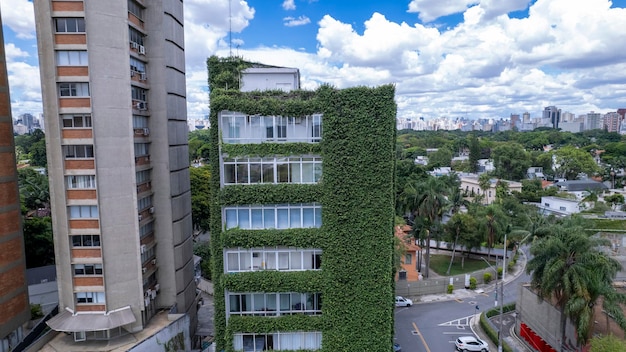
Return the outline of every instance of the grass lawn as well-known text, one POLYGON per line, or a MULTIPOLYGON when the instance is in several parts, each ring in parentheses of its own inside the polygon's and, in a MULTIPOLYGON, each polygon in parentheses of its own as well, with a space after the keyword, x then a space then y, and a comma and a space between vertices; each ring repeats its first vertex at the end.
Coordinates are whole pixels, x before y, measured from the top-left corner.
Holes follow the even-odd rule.
MULTIPOLYGON (((459 253, 456 254, 450 272, 450 276, 468 273, 487 268, 489 268, 489 266, 484 260, 471 258, 465 258, 463 268, 461 268, 461 257, 459 253)), ((430 269, 440 275, 446 276, 446 272, 450 263, 451 255, 441 254, 432 254, 430 261, 430 269)), ((491 265, 495 267, 495 262, 491 261, 491 265)))

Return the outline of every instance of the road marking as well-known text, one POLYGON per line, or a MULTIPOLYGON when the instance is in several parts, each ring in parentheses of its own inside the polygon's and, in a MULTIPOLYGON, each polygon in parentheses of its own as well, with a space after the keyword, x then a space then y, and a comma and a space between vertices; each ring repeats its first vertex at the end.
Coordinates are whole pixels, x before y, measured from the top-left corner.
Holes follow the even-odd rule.
POLYGON ((437 325, 440 326, 454 326, 458 328, 460 326, 464 327, 465 326, 469 326, 470 322, 470 321, 474 316, 475 315, 472 315, 465 317, 446 322, 437 325))
POLYGON ((427 352, 431 352, 431 351, 422 335, 414 321, 412 324, 414 328, 421 340, 423 344, 426 349, 427 352))
POLYGON ((458 303, 462 303, 465 302, 461 299, 456 298, 455 301, 457 301, 458 303))

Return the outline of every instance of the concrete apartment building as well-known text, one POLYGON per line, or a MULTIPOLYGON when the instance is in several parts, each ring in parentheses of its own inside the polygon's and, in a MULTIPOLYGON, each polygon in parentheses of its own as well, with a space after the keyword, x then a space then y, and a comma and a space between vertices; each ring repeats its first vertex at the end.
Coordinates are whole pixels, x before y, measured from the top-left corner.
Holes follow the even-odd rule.
POLYGON ((187 342, 196 325, 197 296, 193 270, 191 205, 187 140, 183 2, 179 0, 118 0, 96 1, 66 0, 34 0, 46 133, 46 141, 59 297, 59 314, 47 322, 53 330, 69 333, 66 339, 73 337, 71 350, 80 350, 84 340, 112 340, 121 335, 140 332, 153 324, 155 316, 163 312, 182 314, 189 322, 185 336, 187 342))
POLYGON ((212 258, 214 265, 213 282, 215 286, 215 342, 217 351, 308 350, 339 351, 390 350, 393 336, 393 277, 391 265, 393 233, 393 148, 395 137, 395 106, 392 87, 335 89, 325 86, 315 91, 299 91, 299 70, 273 67, 250 67, 235 74, 228 91, 212 85, 212 76, 221 76, 211 57, 209 64, 211 105, 211 136, 220 142, 211 149, 212 198, 217 206, 211 209, 212 258), (231 88, 241 78, 241 92, 231 88))
POLYGON ((26 266, 19 197, 16 163, 9 90, 7 75, 6 59, 4 51, 4 39, 2 29, 2 22, 0 17, 0 352, 9 352, 23 339, 22 325, 30 319, 30 311, 26 275, 26 266))

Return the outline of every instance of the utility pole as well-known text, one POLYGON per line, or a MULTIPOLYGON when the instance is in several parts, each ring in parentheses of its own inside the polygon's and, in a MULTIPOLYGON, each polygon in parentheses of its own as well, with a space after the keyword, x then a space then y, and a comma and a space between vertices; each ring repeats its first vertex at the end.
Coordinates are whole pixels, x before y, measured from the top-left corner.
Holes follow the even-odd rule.
POLYGON ((504 254, 502 259, 503 271, 502 278, 500 282, 500 314, 499 321, 498 344, 498 352, 502 352, 502 341, 503 319, 503 300, 504 302, 503 289, 506 270, 506 253, 507 233, 505 233, 504 242, 504 254))

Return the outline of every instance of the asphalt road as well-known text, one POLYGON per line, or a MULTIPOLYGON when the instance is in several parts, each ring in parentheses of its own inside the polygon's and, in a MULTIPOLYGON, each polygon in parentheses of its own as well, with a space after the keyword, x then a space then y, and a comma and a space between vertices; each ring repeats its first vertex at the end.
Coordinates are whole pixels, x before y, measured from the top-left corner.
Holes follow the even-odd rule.
MULTIPOLYGON (((492 286, 490 290, 483 293, 476 293, 462 299, 429 303, 418 303, 411 307, 395 309, 395 339, 402 347, 402 352, 451 352, 455 350, 454 343, 457 337, 464 335, 474 335, 469 325, 470 319, 474 314, 487 311, 495 306, 495 297, 492 286)), ((530 280, 525 273, 504 285, 504 304, 516 301, 518 294, 519 285, 530 280)), ((511 323, 511 315, 503 321, 511 323)), ((490 351, 496 351, 495 345, 491 345, 490 351)), ((508 336, 508 331, 505 327, 504 331, 508 336)))

